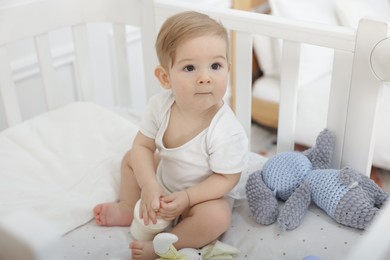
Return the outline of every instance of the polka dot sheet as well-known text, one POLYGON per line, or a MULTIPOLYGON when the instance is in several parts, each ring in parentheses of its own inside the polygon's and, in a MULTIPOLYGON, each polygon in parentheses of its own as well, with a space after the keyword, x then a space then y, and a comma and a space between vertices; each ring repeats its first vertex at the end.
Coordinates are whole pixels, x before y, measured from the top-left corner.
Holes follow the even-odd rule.
MULTIPOLYGON (((265 226, 258 224, 253 220, 246 200, 240 200, 234 209, 232 223, 230 229, 221 237, 221 241, 239 249, 240 253, 235 259, 278 259, 299 260, 309 256, 316 256, 322 260, 331 260, 344 259, 353 248, 358 240, 363 235, 364 231, 346 227, 334 221, 315 205, 311 205, 302 223, 297 229, 281 233, 276 224, 265 226)), ((100 227, 91 221, 63 237, 63 259, 82 259, 107 260, 130 259, 131 252, 128 245, 132 239, 129 227, 100 227)))

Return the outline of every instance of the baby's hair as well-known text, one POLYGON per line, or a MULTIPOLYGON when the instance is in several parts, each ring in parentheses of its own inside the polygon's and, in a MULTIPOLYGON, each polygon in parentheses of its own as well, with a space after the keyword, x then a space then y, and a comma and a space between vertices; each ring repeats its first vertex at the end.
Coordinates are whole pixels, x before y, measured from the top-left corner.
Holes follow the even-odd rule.
POLYGON ((192 11, 184 12, 172 16, 165 21, 161 28, 156 41, 156 51, 160 63, 165 69, 169 69, 173 64, 175 59, 175 55, 177 47, 184 43, 184 42, 204 35, 221 37, 226 42, 227 50, 226 56, 229 61, 229 43, 227 30, 222 24, 204 14, 192 11))

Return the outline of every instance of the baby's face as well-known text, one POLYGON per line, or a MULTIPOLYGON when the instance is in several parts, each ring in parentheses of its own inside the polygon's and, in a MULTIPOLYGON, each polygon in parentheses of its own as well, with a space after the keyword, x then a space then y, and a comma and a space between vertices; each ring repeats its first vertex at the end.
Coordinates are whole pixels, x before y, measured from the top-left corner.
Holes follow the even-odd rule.
POLYGON ((208 35, 188 40, 178 47, 175 54, 175 59, 173 64, 169 71, 169 75, 170 87, 178 105, 186 108, 200 110, 206 110, 222 104, 222 99, 226 91, 230 66, 227 59, 227 49, 226 42, 221 38, 216 36, 208 35))

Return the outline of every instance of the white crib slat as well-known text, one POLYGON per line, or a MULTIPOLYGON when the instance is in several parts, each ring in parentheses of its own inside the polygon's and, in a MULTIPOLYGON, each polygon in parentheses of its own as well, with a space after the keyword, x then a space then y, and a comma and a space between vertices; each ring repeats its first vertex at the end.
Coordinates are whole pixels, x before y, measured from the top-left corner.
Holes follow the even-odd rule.
POLYGON ((12 77, 12 73, 7 53, 6 47, 0 47, 0 93, 5 112, 6 119, 9 126, 11 126, 21 122, 22 118, 16 92, 14 83, 12 77))
POLYGON ((298 86, 299 67, 300 57, 300 45, 299 43, 283 40, 282 58, 281 62, 282 66, 281 71, 281 85, 280 90, 281 92, 279 110, 278 128, 277 147, 277 152, 294 151, 295 128, 298 86))
POLYGON ((353 66, 350 96, 348 107, 348 117, 345 134, 345 139, 343 153, 342 165, 351 165, 359 171, 369 176, 371 169, 373 153, 376 112, 379 104, 378 98, 383 87, 381 83, 372 72, 370 65, 370 56, 372 50, 378 42, 388 36, 388 24, 384 22, 378 22, 363 19, 359 24, 357 35, 355 55, 353 66))
POLYGON ((54 92, 55 88, 55 73, 54 68, 52 63, 52 59, 50 51, 51 50, 49 40, 48 34, 44 34, 35 37, 35 44, 36 48, 41 72, 40 74, 42 79, 46 102, 47 106, 49 110, 55 108, 55 104, 54 100, 55 96, 54 92))
POLYGON ((155 49, 154 45, 155 43, 155 38, 157 34, 155 26, 156 24, 156 19, 155 14, 156 10, 154 1, 142 1, 142 28, 141 33, 142 51, 144 63, 143 66, 144 66, 145 86, 147 97, 149 97, 161 91, 160 84, 157 79, 154 75, 154 68, 158 65, 158 61, 157 56, 155 51, 150 51, 155 49))
POLYGON ((251 91, 252 79, 251 75, 252 67, 251 69, 252 53, 252 37, 250 34, 242 32, 236 32, 236 43, 235 47, 236 49, 235 53, 240 53, 240 55, 236 55, 236 61, 234 69, 236 73, 236 80, 235 85, 236 91, 232 94, 236 96, 235 97, 236 104, 235 105, 235 113, 238 120, 242 123, 250 142, 251 120, 251 91))
POLYGON ((80 82, 81 98, 79 99, 87 101, 93 101, 92 92, 92 83, 91 70, 89 50, 88 44, 87 33, 87 29, 85 24, 81 25, 77 25, 72 27, 74 46, 75 44, 76 66, 76 71, 77 77, 80 82))
POLYGON ((344 139, 348 105, 346 101, 349 97, 350 86, 352 70, 353 56, 353 52, 348 52, 335 50, 331 86, 329 98, 328 111, 327 128, 337 135, 333 156, 332 165, 335 168, 341 168, 341 158, 344 139))
POLYGON ((130 107, 131 103, 130 78, 127 56, 126 31, 126 26, 122 24, 113 24, 113 35, 114 44, 113 46, 115 63, 115 67, 114 69, 116 82, 115 86, 116 90, 116 97, 119 105, 126 106, 130 107))

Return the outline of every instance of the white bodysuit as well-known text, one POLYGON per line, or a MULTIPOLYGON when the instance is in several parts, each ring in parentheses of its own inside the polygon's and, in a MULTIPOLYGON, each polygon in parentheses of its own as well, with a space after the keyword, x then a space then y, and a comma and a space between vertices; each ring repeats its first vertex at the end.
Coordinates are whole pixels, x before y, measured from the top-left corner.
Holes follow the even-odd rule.
POLYGON ((154 139, 161 159, 157 169, 157 179, 165 188, 168 193, 182 190, 201 182, 215 172, 225 174, 232 174, 241 172, 247 168, 248 152, 248 140, 245 132, 243 128, 228 105, 224 103, 212 120, 209 127, 204 130, 191 140, 181 146, 173 148, 165 148, 163 141, 163 137, 169 122, 171 107, 174 103, 174 99, 170 91, 166 91, 152 97, 149 102, 147 110, 140 126, 140 132, 150 138, 154 139))

